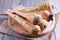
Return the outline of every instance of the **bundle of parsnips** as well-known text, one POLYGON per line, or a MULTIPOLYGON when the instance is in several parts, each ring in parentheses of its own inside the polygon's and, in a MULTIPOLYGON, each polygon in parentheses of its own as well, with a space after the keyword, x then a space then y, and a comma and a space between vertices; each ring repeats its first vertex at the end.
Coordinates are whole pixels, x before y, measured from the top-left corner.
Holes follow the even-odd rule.
POLYGON ((53 20, 53 13, 52 15, 53 11, 51 7, 52 7, 48 2, 44 2, 40 4, 35 6, 36 7, 31 8, 21 7, 17 10, 18 9, 12 10, 8 9, 6 12, 9 17, 8 21, 10 22, 13 27, 16 26, 14 27, 16 28, 12 28, 17 31, 21 34, 30 35, 38 35, 49 25, 49 21, 53 20))

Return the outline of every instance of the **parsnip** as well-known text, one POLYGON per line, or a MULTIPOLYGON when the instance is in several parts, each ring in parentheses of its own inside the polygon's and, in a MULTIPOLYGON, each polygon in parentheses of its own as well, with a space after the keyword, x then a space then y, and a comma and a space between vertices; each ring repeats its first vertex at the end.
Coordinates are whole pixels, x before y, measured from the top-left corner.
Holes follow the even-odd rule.
MULTIPOLYGON (((17 12, 15 11, 16 14, 18 14, 18 15, 22 15, 23 17, 27 18, 28 21, 30 21, 31 23, 37 24, 37 25, 40 25, 41 30, 45 29, 45 27, 47 27, 48 23, 46 20, 47 20, 49 12, 45 10, 44 11, 42 11, 37 14, 36 13, 33 13, 33 14, 32 13, 21 13, 19 14, 18 11, 17 12), (34 18, 31 18, 31 17, 34 17, 34 18), (35 14, 35 16, 33 14, 35 14), (26 14, 28 14, 26 15, 26 14), (40 16, 40 15, 42 15, 40 16), (42 18, 44 18, 42 19, 42 18), (43 19, 45 19, 43 20, 43 19), (32 15, 32 16, 31 16, 32 15), (27 17, 28 16, 28 17, 27 17), (41 16, 42 16, 42 17, 41 16), (38 23, 38 24, 37 23, 38 23)), ((10 11, 12 11, 11 9, 10 11)))
POLYGON ((41 24, 42 22, 44 26, 45 25, 47 28, 48 22, 45 20, 41 20, 41 24))
POLYGON ((49 11, 45 10, 42 11, 40 11, 39 14, 40 15, 42 16, 42 19, 46 20, 47 22, 49 14, 51 14, 49 11))
POLYGON ((52 14, 48 11, 46 10, 42 10, 44 11, 40 11, 39 14, 40 15, 43 17, 41 18, 49 22, 51 20, 53 20, 53 14, 52 14))
POLYGON ((21 16, 25 18, 32 23, 36 22, 33 20, 36 20, 36 18, 38 22, 36 24, 40 24, 39 23, 42 18, 37 12, 25 13, 21 12, 21 11, 9 10, 7 11, 10 11, 14 14, 19 14, 17 15, 21 16), (38 20, 39 20, 40 21, 38 21, 38 20))
MULTIPOLYGON (((46 10, 40 11, 38 14, 36 12, 35 13, 23 13, 21 12, 21 13, 18 13, 18 11, 15 11, 16 14, 21 15, 26 18, 28 21, 30 21, 31 23, 37 24, 37 21, 39 25, 41 25, 41 24, 44 25, 44 26, 40 26, 40 28, 45 29, 45 27, 44 26, 46 26, 47 27, 48 23, 47 21, 48 20, 48 15, 51 13, 48 11, 46 10), (33 15, 31 16, 31 15, 33 15), (27 17, 27 16, 29 16, 27 17), (31 18, 31 17, 33 17, 31 18)), ((12 11, 11 9, 10 11, 12 11)), ((14 12, 14 11, 13 11, 14 12)), ((20 11, 19 12, 20 12, 20 11)))
POLYGON ((49 23, 45 20, 42 19, 40 22, 40 24, 39 24, 42 31, 46 28, 47 28, 49 23))
MULTIPOLYGON (((13 15, 11 11, 6 11, 7 14, 14 19, 21 25, 23 26, 21 27, 23 27, 30 33, 34 33, 32 32, 36 30, 35 29, 38 31, 37 33, 37 35, 40 30, 41 32, 39 25, 38 27, 35 25, 34 25, 20 17, 14 14, 13 15)), ((36 33, 37 32, 35 32, 35 33, 36 33)))
POLYGON ((8 23, 12 25, 12 27, 11 28, 17 32, 21 34, 25 34, 25 35, 29 33, 30 34, 32 33, 30 33, 21 26, 20 24, 10 17, 9 16, 8 23), (12 22, 13 22, 13 23, 12 24, 12 22))

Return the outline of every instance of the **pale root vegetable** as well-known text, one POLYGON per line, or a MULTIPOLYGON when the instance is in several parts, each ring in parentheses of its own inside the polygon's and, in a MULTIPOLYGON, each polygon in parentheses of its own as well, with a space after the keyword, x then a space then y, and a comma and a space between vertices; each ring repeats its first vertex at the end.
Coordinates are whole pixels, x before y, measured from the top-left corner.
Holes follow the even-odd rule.
POLYGON ((47 28, 47 27, 49 23, 45 20, 41 19, 43 20, 41 20, 39 25, 42 31, 46 28, 47 28))
POLYGON ((25 31, 25 27, 24 29, 20 24, 10 17, 9 18, 8 20, 9 26, 13 26, 11 28, 15 31, 21 34, 29 35, 28 34, 28 32, 30 36, 31 32, 30 34, 26 29, 25 31))
POLYGON ((18 15, 29 21, 30 22, 34 24, 35 23, 35 24, 39 24, 40 23, 40 21, 43 18, 39 15, 39 13, 36 12, 31 12, 31 13, 24 13, 20 11, 16 11, 16 10, 8 10, 11 11, 14 14, 18 15), (35 22, 36 22, 36 23, 35 22))
POLYGON ((41 11, 40 10, 39 15, 41 15, 43 17, 41 18, 45 20, 48 21, 48 17, 50 13, 51 14, 49 11, 45 10, 41 11))
MULTIPOLYGON (((51 14, 55 12, 53 11, 53 6, 49 2, 42 2, 42 3, 30 8, 24 7, 21 6, 13 10, 8 9, 6 12, 10 18, 11 21, 11 24, 17 25, 16 26, 20 26, 20 28, 21 30, 20 31, 21 31, 21 33, 26 33, 27 34, 29 33, 29 34, 38 35, 41 32, 41 29, 43 31, 44 29, 49 26, 50 23, 46 21, 48 21, 48 16, 49 16, 49 14, 51 14), (26 32, 27 31, 27 32, 26 32)), ((50 20, 51 18, 49 19, 50 20)), ((51 17, 51 16, 50 16, 51 17)), ((18 29, 17 30, 18 30, 18 29)))
POLYGON ((40 11, 39 14, 40 15, 43 17, 41 18, 49 22, 51 20, 53 20, 53 14, 52 14, 48 11, 46 10, 42 10, 44 11, 40 11))
POLYGON ((9 10, 9 11, 14 12, 14 14, 16 13, 16 14, 18 14, 18 15, 22 16, 32 23, 36 25, 40 25, 41 30, 44 30, 47 26, 48 25, 48 22, 46 21, 48 19, 48 14, 50 14, 48 11, 45 10, 44 11, 40 11, 38 14, 34 13, 32 14, 32 13, 23 13, 23 12, 21 12, 20 11, 18 12, 19 11, 9 10), (34 16, 33 14, 35 14, 34 16), (29 16, 27 17, 27 16, 29 16), (41 17, 41 16, 43 16, 41 17), (31 16, 32 15, 32 16, 31 16), (32 18, 31 18, 32 17, 32 18))
MULTIPOLYGON (((37 15, 43 16, 42 17, 44 20, 48 20, 48 15, 54 12, 53 11, 51 4, 48 2, 42 2, 41 4, 37 4, 39 5, 32 8, 20 7, 21 8, 20 12, 17 8, 17 10, 9 10, 12 11, 21 16, 25 18, 32 23, 35 23, 33 22, 36 16, 37 15), (37 9, 40 10, 38 13, 38 15, 37 12, 33 10, 36 10, 37 9), (28 13, 23 12, 21 11, 26 11, 28 13), (28 11, 31 10, 30 12, 28 11), (45 6, 46 6, 46 7, 45 8, 45 6), (35 12, 32 12, 33 11, 35 12), (27 18, 27 16, 28 16, 28 17, 27 18), (35 8, 36 8, 36 9, 35 9, 35 8)), ((38 20, 42 18, 41 17, 40 16, 38 20)), ((38 18, 38 17, 37 16, 37 18, 38 18)), ((40 22, 40 21, 39 20, 39 22, 40 22)))
POLYGON ((41 11, 40 10, 39 15, 43 16, 42 17, 42 21, 41 19, 40 24, 41 30, 43 30, 47 27, 49 23, 48 24, 49 16, 51 13, 49 11, 45 10, 41 11))
POLYGON ((47 28, 48 22, 45 20, 41 20, 41 24, 42 22, 47 28))
POLYGON ((38 36, 38 32, 42 31, 41 30, 39 26, 38 27, 35 25, 34 25, 20 17, 15 14, 12 14, 12 12, 8 10, 8 11, 5 12, 9 15, 7 16, 9 16, 13 18, 15 20, 23 27, 30 33, 33 33, 33 31, 38 30, 34 33, 37 33, 38 36))

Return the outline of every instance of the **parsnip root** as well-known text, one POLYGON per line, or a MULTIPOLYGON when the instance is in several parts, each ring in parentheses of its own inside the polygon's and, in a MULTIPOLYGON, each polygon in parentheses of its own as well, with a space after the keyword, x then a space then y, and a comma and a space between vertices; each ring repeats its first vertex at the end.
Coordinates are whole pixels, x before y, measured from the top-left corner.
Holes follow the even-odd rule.
POLYGON ((40 27, 38 27, 35 25, 34 25, 27 21, 18 16, 14 14, 13 15, 11 11, 6 11, 7 14, 14 19, 23 27, 30 33, 32 33, 32 32, 35 28, 38 32, 37 31, 37 35, 39 31, 41 31, 40 27))

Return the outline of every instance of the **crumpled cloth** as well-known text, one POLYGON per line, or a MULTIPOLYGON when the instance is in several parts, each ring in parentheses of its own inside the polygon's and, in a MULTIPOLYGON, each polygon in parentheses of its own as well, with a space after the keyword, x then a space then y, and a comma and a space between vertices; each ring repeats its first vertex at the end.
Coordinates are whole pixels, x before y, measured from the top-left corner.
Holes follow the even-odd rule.
MULTIPOLYGON (((10 28, 8 24, 7 20, 4 20, 0 27, 0 33, 12 36, 19 37, 25 39, 19 35, 10 28)), ((49 40, 49 34, 46 35, 42 37, 30 39, 31 40, 49 40)), ((28 38, 27 37, 27 39, 28 39, 28 38)))

